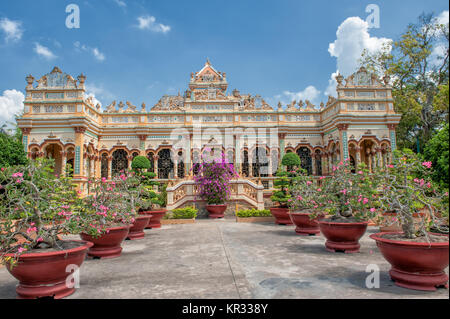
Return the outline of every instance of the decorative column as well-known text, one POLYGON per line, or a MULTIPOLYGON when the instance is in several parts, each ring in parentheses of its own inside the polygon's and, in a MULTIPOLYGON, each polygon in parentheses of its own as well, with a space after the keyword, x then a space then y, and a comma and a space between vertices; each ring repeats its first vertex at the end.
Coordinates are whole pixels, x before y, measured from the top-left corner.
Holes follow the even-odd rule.
POLYGON ((279 133, 279 138, 280 152, 280 164, 285 153, 285 141, 286 133, 279 133))
POLYGON ((242 171, 241 164, 241 154, 240 143, 240 139, 241 135, 239 134, 235 134, 234 137, 235 151, 234 156, 235 154, 235 170, 239 173, 237 174, 241 175, 241 169, 242 171))
POLYGON ((387 126, 389 130, 389 134, 391 145, 391 150, 392 152, 396 150, 396 128, 397 124, 388 124, 387 126))
POLYGON ((268 176, 271 177, 273 176, 272 167, 272 151, 270 148, 268 158, 268 176))
POLYGON ((188 139, 188 146, 185 153, 185 177, 189 176, 189 173, 191 169, 192 165, 191 151, 192 147, 192 138, 193 134, 190 134, 185 137, 188 139))
POLYGON ((331 174, 332 172, 332 167, 334 163, 333 162, 333 155, 331 151, 329 152, 328 153, 328 173, 331 174))
POLYGON ((31 128, 21 128, 22 134, 22 145, 23 143, 24 150, 28 157, 30 158, 29 154, 28 153, 28 146, 29 138, 31 130, 31 128))
POLYGON ((327 156, 325 152, 323 152, 322 154, 321 152, 322 166, 322 175, 327 175, 328 173, 328 165, 327 156))
POLYGON ((107 179, 112 179, 112 161, 113 157, 112 156, 108 156, 107 158, 108 162, 108 174, 107 179))
POLYGON ((381 147, 376 146, 378 147, 375 148, 376 154, 376 164, 378 168, 382 167, 381 152, 381 147))
POLYGON ((348 139, 347 134, 348 124, 338 124, 337 127, 339 131, 340 137, 340 141, 342 141, 340 144, 340 150, 339 154, 342 154, 342 158, 341 156, 339 162, 342 161, 349 159, 348 146, 348 139))
POLYGON ((174 157, 174 178, 177 179, 178 179, 178 162, 179 158, 177 157, 179 157, 177 153, 174 157))
POLYGON ((312 175, 317 175, 316 168, 316 157, 314 153, 313 153, 311 157, 312 171, 312 175))
POLYGON ((154 158, 153 172, 156 174, 156 178, 158 178, 159 167, 157 166, 159 166, 158 162, 159 156, 157 155, 155 155, 154 158))
POLYGON ((249 178, 252 178, 253 176, 253 158, 252 154, 249 149, 248 153, 248 157, 249 171, 249 178))
POLYGON ((141 156, 145 156, 146 155, 145 152, 145 142, 147 138, 147 135, 138 135, 138 137, 140 141, 140 154, 141 156))
POLYGON ((94 159, 95 167, 95 178, 98 179, 101 177, 101 157, 97 156, 96 155, 94 159))
POLYGON ((128 163, 128 170, 131 170, 131 165, 133 158, 132 154, 131 156, 130 154, 128 157, 127 155, 128 163))
POLYGON ((76 127, 74 128, 75 132, 75 148, 74 169, 74 179, 78 179, 84 176, 84 167, 82 164, 82 157, 84 153, 84 134, 87 128, 83 127, 76 127))
POLYGON ((90 174, 90 178, 95 178, 95 155, 91 155, 89 160, 90 162, 90 170, 91 170, 90 174))
POLYGON ((63 151, 60 151, 61 159, 62 166, 61 167, 61 176, 65 176, 66 174, 67 155, 67 152, 63 151))

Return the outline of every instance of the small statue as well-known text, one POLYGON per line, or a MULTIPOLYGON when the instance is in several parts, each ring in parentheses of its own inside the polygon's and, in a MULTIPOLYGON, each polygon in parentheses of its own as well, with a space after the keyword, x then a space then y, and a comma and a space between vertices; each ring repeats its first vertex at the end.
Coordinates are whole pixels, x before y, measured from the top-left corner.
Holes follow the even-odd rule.
POLYGON ((116 101, 114 100, 111 104, 107 106, 106 111, 107 112, 112 113, 110 112, 115 112, 116 108, 115 110, 116 101))
POLYGON ((143 102, 141 106, 141 112, 145 112, 146 108, 146 104, 143 102))

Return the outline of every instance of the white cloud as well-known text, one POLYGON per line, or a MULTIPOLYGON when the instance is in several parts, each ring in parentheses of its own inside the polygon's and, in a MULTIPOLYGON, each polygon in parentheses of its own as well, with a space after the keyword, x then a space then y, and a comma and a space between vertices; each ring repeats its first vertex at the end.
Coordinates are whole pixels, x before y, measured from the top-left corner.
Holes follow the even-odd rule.
POLYGON ((92 97, 93 99, 94 105, 97 105, 98 102, 101 106, 103 105, 98 99, 102 98, 101 99, 109 101, 107 105, 115 99, 115 95, 111 93, 111 92, 104 88, 91 83, 89 85, 87 82, 85 86, 86 90, 86 94, 85 92, 86 97, 92 97))
POLYGON ((307 87, 302 91, 296 92, 285 91, 281 94, 276 95, 273 97, 267 99, 268 103, 273 107, 276 108, 279 101, 284 106, 290 103, 295 100, 296 102, 301 101, 309 100, 312 104, 317 105, 320 103, 319 98, 321 92, 311 85, 307 87))
POLYGON ((336 90, 337 82, 335 78, 338 74, 338 71, 337 71, 333 73, 332 73, 329 80, 328 81, 328 85, 324 93, 325 96, 332 96, 336 97, 337 95, 336 90))
POLYGON ((1 30, 5 33, 6 37, 5 38, 6 42, 13 41, 17 41, 21 39, 23 32, 22 26, 22 22, 21 21, 17 21, 9 20, 9 19, 5 17, 0 20, 0 30, 1 30))
POLYGON ((49 60, 56 58, 57 56, 52 52, 47 47, 43 46, 36 42, 35 44, 34 51, 39 55, 49 60))
POLYGON ((448 10, 441 12, 436 18, 436 22, 439 24, 449 24, 449 11, 448 10))
POLYGON ((330 55, 337 58, 337 69, 344 77, 348 76, 356 71, 359 65, 359 60, 364 49, 367 49, 369 53, 374 53, 380 50, 385 42, 391 41, 393 40, 386 38, 371 37, 368 31, 369 27, 367 22, 358 17, 348 17, 338 28, 336 34, 336 40, 332 43, 329 44, 328 50, 330 55))
POLYGON ((118 6, 123 7, 127 7, 127 5, 124 1, 118 0, 114 0, 114 1, 118 6))
POLYGON ((13 90, 5 90, 0 97, 0 126, 9 122, 15 122, 15 115, 19 114, 23 111, 23 107, 24 95, 22 92, 12 89, 13 90))
POLYGON ((79 41, 75 41, 74 44, 75 48, 81 51, 83 51, 90 52, 97 60, 101 62, 105 60, 105 55, 98 50, 98 48, 92 48, 83 44, 82 45, 79 41))
POLYGON ((154 23, 156 22, 156 18, 154 16, 150 16, 146 15, 148 16, 142 16, 137 18, 137 19, 139 23, 137 26, 138 28, 143 30, 147 29, 156 32, 166 33, 170 31, 171 27, 167 25, 164 25, 160 23, 154 23))

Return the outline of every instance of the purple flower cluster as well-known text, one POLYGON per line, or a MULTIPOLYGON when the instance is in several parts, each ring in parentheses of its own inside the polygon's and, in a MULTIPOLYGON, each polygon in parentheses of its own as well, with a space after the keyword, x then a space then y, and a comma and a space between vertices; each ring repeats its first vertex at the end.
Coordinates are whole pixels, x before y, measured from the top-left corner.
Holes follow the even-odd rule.
POLYGON ((238 176, 232 164, 228 163, 224 153, 222 153, 220 158, 217 158, 209 162, 203 162, 198 165, 198 174, 193 178, 198 186, 198 196, 207 201, 208 204, 222 204, 229 198, 231 191, 229 182, 233 178, 238 176))

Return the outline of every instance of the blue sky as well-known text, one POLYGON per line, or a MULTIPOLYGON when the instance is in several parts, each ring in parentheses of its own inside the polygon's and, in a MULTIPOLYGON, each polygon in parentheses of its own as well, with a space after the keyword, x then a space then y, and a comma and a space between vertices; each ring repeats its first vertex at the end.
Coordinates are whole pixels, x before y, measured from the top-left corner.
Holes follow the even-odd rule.
POLYGON ((383 39, 396 39, 423 12, 439 15, 448 21, 448 2, 439 0, 381 1, 340 0, 334 1, 241 0, 237 1, 200 0, 190 1, 98 0, 63 0, 27 1, 0 1, 0 122, 8 119, 20 99, 16 91, 24 92, 26 75, 31 73, 36 79, 49 72, 55 65, 75 77, 82 72, 86 75, 88 91, 105 106, 113 100, 131 101, 136 106, 143 102, 152 107, 162 95, 184 93, 191 72, 201 70, 207 56, 218 71, 226 72, 230 91, 235 87, 243 93, 259 94, 273 106, 280 101, 287 103, 292 99, 308 98, 317 103, 324 101, 332 86, 330 76, 339 68, 342 73, 350 73, 352 66, 345 57, 357 56, 361 47, 379 45, 383 39), (80 29, 70 29, 65 26, 67 4, 78 4, 80 11, 80 29), (365 7, 372 3, 380 7, 380 28, 367 28, 365 7), (335 42, 334 57, 329 46, 335 42), (341 34, 336 35, 341 25, 341 34))

